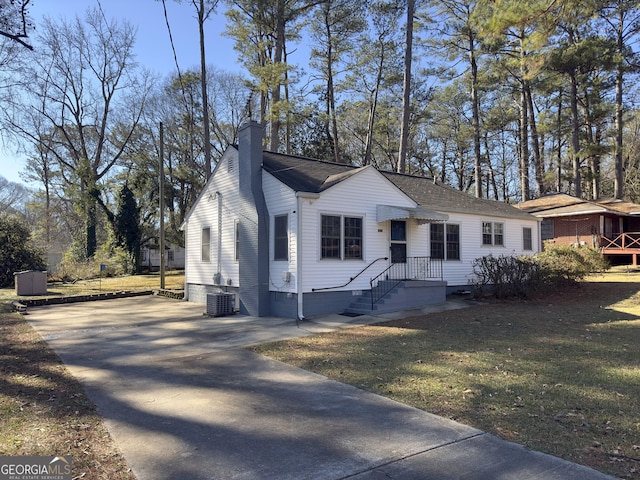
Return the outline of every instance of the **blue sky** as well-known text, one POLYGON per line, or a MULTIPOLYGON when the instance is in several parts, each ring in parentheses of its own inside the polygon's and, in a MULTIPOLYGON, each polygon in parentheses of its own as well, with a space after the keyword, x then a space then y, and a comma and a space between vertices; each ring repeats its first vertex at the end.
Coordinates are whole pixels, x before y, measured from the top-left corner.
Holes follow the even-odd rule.
MULTIPOLYGON (((108 18, 125 19, 137 27, 136 46, 137 59, 140 64, 159 74, 166 75, 175 71, 175 64, 164 17, 162 1, 154 0, 99 0, 108 18)), ((199 65, 199 54, 198 31, 194 7, 189 0, 178 3, 173 0, 165 0, 179 63, 182 70, 199 65)), ((228 71, 242 71, 236 60, 237 54, 233 49, 233 41, 221 35, 225 28, 225 16, 219 12, 205 24, 207 63, 228 71)), ((78 15, 82 17, 87 8, 98 5, 97 0, 31 0, 31 15, 37 27, 43 17, 60 18, 72 18, 78 15)), ((0 146, 0 174, 11 181, 22 182, 18 173, 24 169, 24 159, 15 153, 15 148, 0 146)))

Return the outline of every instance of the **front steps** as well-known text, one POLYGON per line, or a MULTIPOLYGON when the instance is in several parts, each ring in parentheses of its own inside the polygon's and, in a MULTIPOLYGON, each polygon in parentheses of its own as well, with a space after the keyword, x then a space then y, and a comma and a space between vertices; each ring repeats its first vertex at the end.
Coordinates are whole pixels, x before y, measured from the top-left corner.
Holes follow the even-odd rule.
POLYGON ((385 280, 378 283, 374 290, 379 289, 381 293, 390 288, 393 284, 398 283, 391 290, 372 306, 371 301, 371 291, 365 291, 350 304, 344 313, 356 315, 374 315, 424 307, 430 305, 446 302, 446 290, 447 282, 443 281, 405 280, 400 281, 394 280, 385 280))

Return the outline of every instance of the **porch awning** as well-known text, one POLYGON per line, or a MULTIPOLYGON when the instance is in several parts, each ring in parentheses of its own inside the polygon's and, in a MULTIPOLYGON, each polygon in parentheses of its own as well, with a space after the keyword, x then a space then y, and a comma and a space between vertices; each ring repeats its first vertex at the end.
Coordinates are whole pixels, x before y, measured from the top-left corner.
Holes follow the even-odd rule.
POLYGON ((421 207, 407 207, 383 205, 377 205, 377 215, 376 219, 377 223, 389 220, 395 220, 412 219, 416 220, 418 224, 446 222, 449 218, 449 215, 425 209, 421 207))

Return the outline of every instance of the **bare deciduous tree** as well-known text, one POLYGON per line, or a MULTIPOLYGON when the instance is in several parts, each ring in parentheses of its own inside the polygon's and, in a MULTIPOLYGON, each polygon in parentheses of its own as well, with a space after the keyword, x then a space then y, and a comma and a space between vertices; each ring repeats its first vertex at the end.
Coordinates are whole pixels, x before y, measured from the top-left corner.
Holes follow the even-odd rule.
POLYGON ((0 36, 6 38, 27 48, 33 51, 33 47, 28 41, 29 31, 33 29, 33 25, 28 14, 28 7, 31 0, 0 0, 0 36))
POLYGON ((84 242, 87 259, 96 252, 97 206, 104 206, 102 184, 115 167, 124 160, 127 147, 138 125, 149 88, 144 76, 135 76, 136 65, 133 60, 134 28, 126 22, 109 21, 101 10, 89 9, 83 22, 78 16, 72 21, 44 21, 38 49, 25 72, 25 96, 28 100, 23 107, 23 116, 13 125, 34 149, 45 148, 54 159, 60 172, 66 195, 75 198, 78 209, 85 222, 84 242), (41 131, 33 131, 34 116, 38 117, 41 131), (48 140, 42 143, 43 133, 48 140))

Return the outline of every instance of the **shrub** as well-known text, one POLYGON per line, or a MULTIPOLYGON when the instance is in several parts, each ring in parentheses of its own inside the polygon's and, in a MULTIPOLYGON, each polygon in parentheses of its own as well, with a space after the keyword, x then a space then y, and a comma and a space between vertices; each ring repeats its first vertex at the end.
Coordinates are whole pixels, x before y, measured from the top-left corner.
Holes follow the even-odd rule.
POLYGON ((590 274, 604 271, 608 269, 609 265, 606 259, 595 249, 588 247, 552 246, 554 247, 548 247, 542 252, 535 255, 535 259, 541 266, 545 273, 545 279, 547 284, 553 285, 574 283, 590 274))
POLYGON ((489 290, 498 298, 517 297, 525 297, 531 295, 540 288, 542 272, 539 264, 525 257, 488 255, 475 260, 473 264, 474 279, 471 283, 477 296, 483 294, 489 290))
POLYGON ((514 256, 503 256, 495 257, 491 255, 479 258, 474 261, 473 267, 474 279, 471 283, 478 295, 491 290, 496 298, 519 297, 532 296, 542 291, 548 290, 558 286, 577 282, 590 274, 604 271, 609 268, 609 264, 597 249, 586 247, 552 246, 533 256, 518 257, 514 256))
POLYGON ((133 261, 128 253, 121 247, 115 247, 110 244, 104 244, 90 260, 79 260, 76 250, 72 247, 64 254, 63 259, 58 268, 58 275, 61 280, 66 281, 73 281, 90 279, 100 277, 98 276, 109 277, 121 275, 128 273, 133 269, 133 261), (102 265, 104 265, 104 270, 100 270, 102 265))

